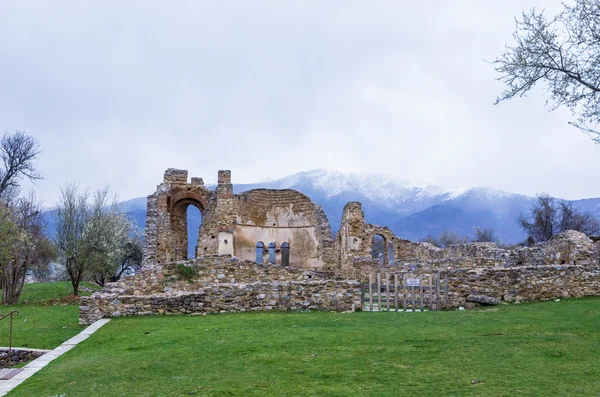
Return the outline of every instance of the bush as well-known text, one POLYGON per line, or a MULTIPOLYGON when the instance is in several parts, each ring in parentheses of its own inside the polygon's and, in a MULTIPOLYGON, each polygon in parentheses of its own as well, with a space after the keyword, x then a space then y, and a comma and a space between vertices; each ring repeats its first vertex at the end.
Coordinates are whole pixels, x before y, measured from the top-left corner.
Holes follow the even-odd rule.
POLYGON ((197 271, 196 268, 195 268, 181 263, 177 265, 177 271, 179 276, 189 282, 191 282, 196 275, 197 275, 197 271))

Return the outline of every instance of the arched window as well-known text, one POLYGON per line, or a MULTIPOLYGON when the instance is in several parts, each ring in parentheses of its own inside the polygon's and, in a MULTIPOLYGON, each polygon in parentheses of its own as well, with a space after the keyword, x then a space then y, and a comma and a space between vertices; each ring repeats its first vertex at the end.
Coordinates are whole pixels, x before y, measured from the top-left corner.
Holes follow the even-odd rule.
POLYGON ((284 266, 289 266, 290 254, 290 247, 289 243, 285 242, 284 241, 281 245, 281 264, 284 266))
POLYGON ((276 252, 276 244, 272 242, 272 243, 269 244, 268 249, 269 255, 268 262, 271 264, 275 264, 276 252))
POLYGON ((199 230, 202 220, 200 209, 194 205, 189 205, 186 210, 186 214, 185 227, 187 230, 187 240, 181 245, 186 244, 187 252, 187 259, 195 259, 198 240, 199 230))
POLYGON ((385 257, 387 245, 385 238, 381 235, 377 234, 372 237, 372 258, 378 261, 380 265, 385 265, 385 257))
POLYGON ((256 263, 263 263, 263 259, 264 243, 260 241, 256 243, 256 263))

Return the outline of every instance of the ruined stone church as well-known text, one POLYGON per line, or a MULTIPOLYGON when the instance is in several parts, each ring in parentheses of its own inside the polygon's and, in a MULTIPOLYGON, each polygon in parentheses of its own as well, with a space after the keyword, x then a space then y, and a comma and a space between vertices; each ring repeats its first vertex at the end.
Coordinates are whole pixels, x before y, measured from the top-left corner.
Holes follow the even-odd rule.
MULTIPOLYGON (((193 177, 188 183, 188 171, 168 169, 155 192, 148 197, 143 266, 135 275, 126 276, 88 297, 80 297, 80 324, 89 324, 103 317, 182 313, 189 314, 231 312, 254 310, 313 310, 346 311, 367 310, 365 295, 386 288, 389 309, 391 280, 394 280, 394 302, 406 304, 408 280, 429 282, 429 300, 424 303, 425 294, 421 291, 421 311, 424 304, 429 308, 472 306, 481 302, 514 302, 594 295, 600 295, 600 239, 591 239, 579 232, 567 231, 535 246, 506 248, 490 243, 459 244, 442 249, 427 243, 413 242, 398 238, 389 228, 367 223, 360 202, 350 202, 344 207, 339 231, 334 237, 323 209, 304 194, 293 190, 274 190, 258 189, 234 195, 230 171, 219 171, 215 190, 208 189, 201 178, 193 177), (188 258, 187 208, 196 206, 202 215, 194 259, 188 258), (431 288, 431 278, 437 279, 437 287, 431 288), (444 280, 444 288, 440 290, 440 275, 444 280), (375 285, 372 275, 378 274, 375 285)), ((416 310, 413 287, 412 310, 416 310)), ((374 301, 371 295, 368 301, 372 310, 374 301)))

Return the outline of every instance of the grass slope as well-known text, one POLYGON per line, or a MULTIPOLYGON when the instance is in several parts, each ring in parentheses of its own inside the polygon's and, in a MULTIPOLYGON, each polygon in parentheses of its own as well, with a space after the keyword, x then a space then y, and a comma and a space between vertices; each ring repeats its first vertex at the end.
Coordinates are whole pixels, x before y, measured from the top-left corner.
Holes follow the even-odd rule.
POLYGON ((9 396, 182 396, 193 395, 245 396, 282 395, 294 396, 403 395, 548 396, 595 396, 600 387, 600 299, 587 298, 574 300, 506 306, 485 311, 461 312, 430 312, 417 314, 387 313, 250 313, 189 317, 185 316, 124 318, 114 319, 86 341, 57 360, 13 391, 9 396))
MULTIPOLYGON (((67 297, 72 293, 71 282, 52 282, 50 283, 34 283, 24 285, 20 301, 25 303, 14 305, 6 305, 0 306, 0 312, 6 314, 13 310, 17 310, 19 314, 13 318, 13 346, 46 349, 53 349, 85 328, 78 325, 78 306, 66 303, 61 303, 59 299, 67 297)), ((9 346, 9 318, 0 321, 0 346, 9 346)), ((88 294, 93 290, 100 288, 90 283, 83 283, 88 291, 81 294, 88 294)))

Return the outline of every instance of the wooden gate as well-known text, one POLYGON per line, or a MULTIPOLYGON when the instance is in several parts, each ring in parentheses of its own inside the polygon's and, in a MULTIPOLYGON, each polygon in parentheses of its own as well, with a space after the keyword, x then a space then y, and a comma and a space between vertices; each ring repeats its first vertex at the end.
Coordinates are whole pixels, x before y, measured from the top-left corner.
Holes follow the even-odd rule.
POLYGON ((369 274, 368 288, 363 290, 363 311, 387 311, 422 312, 426 310, 439 310, 446 306, 448 292, 447 277, 437 273, 416 277, 411 277, 406 273, 383 273, 379 272, 369 274))

